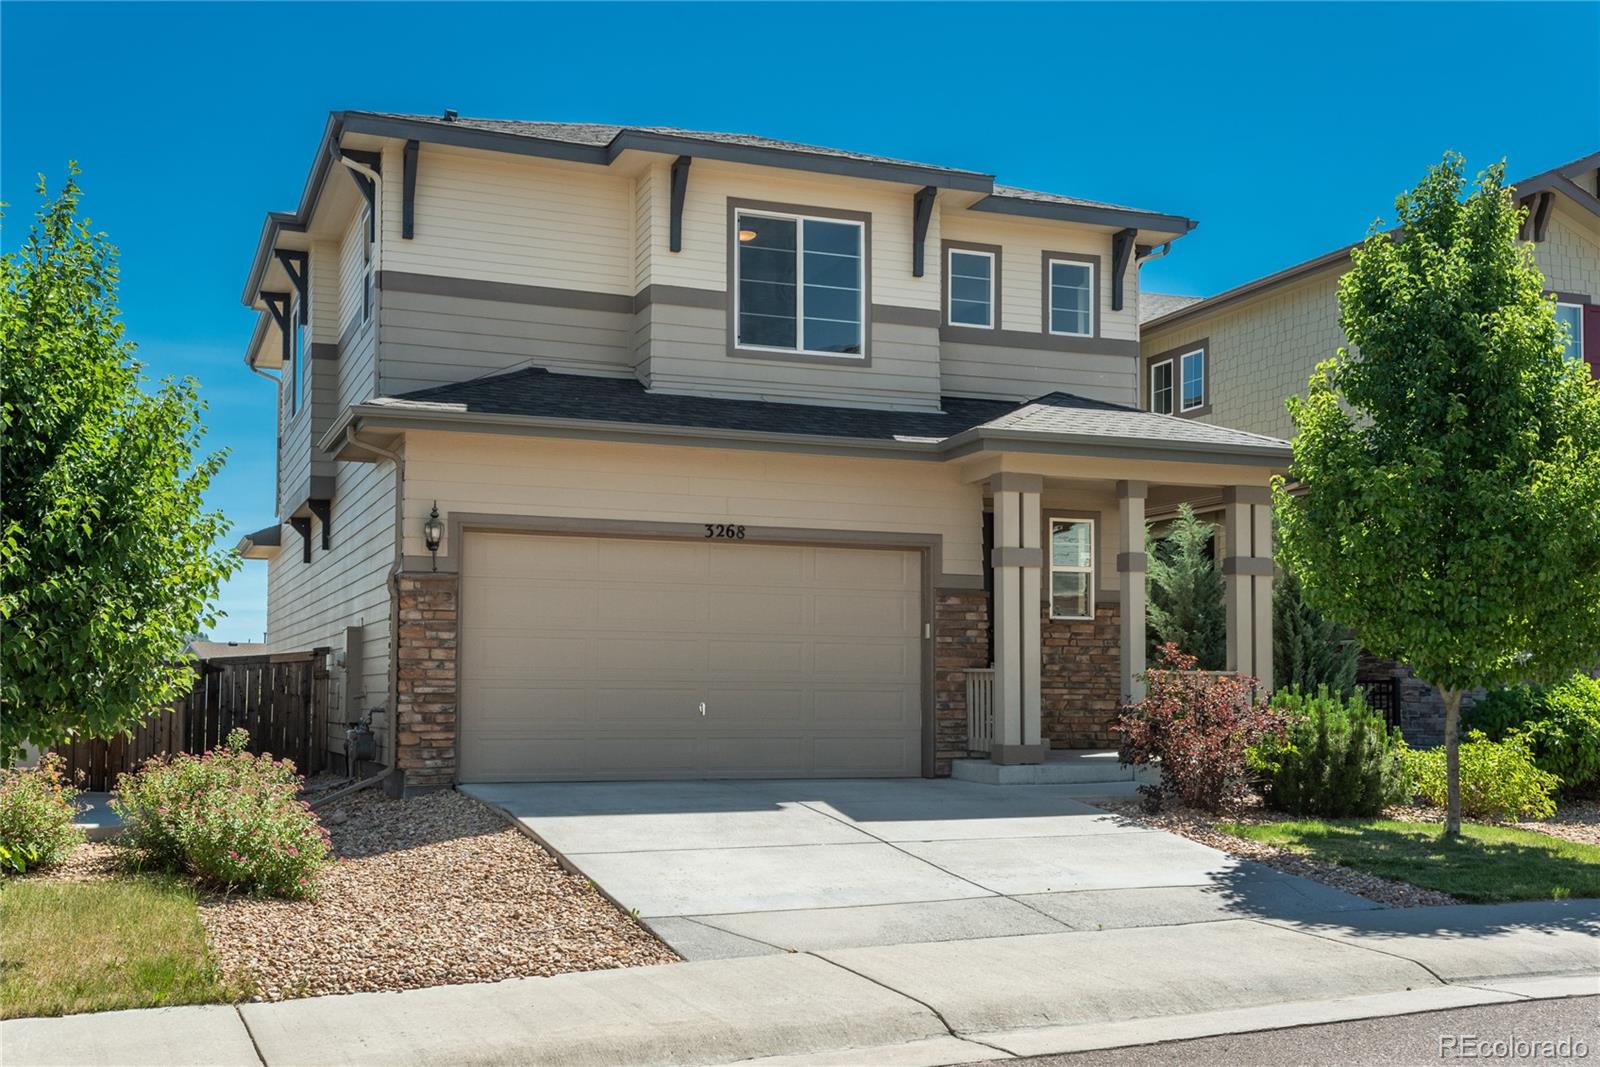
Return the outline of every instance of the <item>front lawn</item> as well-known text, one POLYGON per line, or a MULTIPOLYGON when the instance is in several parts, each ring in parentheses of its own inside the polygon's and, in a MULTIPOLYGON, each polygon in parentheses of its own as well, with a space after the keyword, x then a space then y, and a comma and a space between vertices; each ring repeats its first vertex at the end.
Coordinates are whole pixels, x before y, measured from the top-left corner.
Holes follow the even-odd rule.
POLYGON ((1474 902, 1600 897, 1600 847, 1566 840, 1527 830, 1466 823, 1458 840, 1446 839, 1437 824, 1389 820, 1307 820, 1260 822, 1217 822, 1214 829, 1245 839, 1268 844, 1385 878, 1437 890, 1474 902))
POLYGON ((105 1010, 233 1001, 242 992, 225 983, 208 950, 193 890, 174 878, 143 875, 111 879, 68 881, 31 877, 13 881, 0 890, 0 924, 5 932, 0 954, 0 1017, 51 1016, 105 1010))

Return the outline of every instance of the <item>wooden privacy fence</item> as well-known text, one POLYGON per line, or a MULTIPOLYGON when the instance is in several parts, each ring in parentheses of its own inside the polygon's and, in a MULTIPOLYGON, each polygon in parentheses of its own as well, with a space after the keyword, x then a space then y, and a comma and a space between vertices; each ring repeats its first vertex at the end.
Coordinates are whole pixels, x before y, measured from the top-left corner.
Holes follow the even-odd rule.
POLYGON ((170 708, 144 721, 131 735, 106 740, 82 740, 54 749, 66 762, 67 773, 83 788, 95 791, 111 790, 118 775, 133 770, 151 756, 179 752, 199 753, 218 747, 233 728, 244 728, 250 735, 249 751, 291 758, 302 775, 324 770, 329 694, 326 648, 308 652, 216 658, 194 662, 196 678, 189 694, 170 708))

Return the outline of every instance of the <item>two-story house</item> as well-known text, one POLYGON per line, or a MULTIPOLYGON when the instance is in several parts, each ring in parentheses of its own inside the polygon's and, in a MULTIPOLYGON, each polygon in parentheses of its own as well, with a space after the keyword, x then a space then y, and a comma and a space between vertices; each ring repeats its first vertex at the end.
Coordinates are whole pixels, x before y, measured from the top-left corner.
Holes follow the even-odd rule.
MULTIPOLYGON (((1141 403, 1144 409, 1202 423, 1228 426, 1288 439, 1294 431, 1284 403, 1290 395, 1303 395, 1314 369, 1346 343, 1339 321, 1337 281, 1350 267, 1350 245, 1204 299, 1149 293, 1141 306, 1141 403)), ((1530 244, 1560 319, 1566 324, 1568 358, 1585 361, 1600 377, 1600 152, 1514 183, 1514 196, 1527 213, 1521 237, 1530 244)), ((1401 665, 1387 661, 1363 660, 1361 677, 1370 684, 1382 683, 1397 717, 1413 742, 1432 743, 1442 735, 1443 704, 1434 690, 1401 665)), ((1218 544, 1227 552, 1225 531, 1218 544)))
POLYGON ((245 537, 239 550, 269 566, 269 639, 274 649, 335 648, 352 710, 381 705, 384 758, 415 788, 486 780, 933 775, 975 752, 1005 766, 1044 761, 1052 748, 1108 746, 1108 725, 1144 670, 1144 510, 1195 497, 1226 501, 1230 666, 1271 681, 1269 479, 1289 458, 1284 441, 1140 409, 1139 263, 1193 227, 1186 218, 996 185, 991 175, 746 136, 664 129, 338 112, 331 116, 297 210, 268 215, 243 296, 261 314, 246 359, 278 384, 278 510, 284 524, 245 537))

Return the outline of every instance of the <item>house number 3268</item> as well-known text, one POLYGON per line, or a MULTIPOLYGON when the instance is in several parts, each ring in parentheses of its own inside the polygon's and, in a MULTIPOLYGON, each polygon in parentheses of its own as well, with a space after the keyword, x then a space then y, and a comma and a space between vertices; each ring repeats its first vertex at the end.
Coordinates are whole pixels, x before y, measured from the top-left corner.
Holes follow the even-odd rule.
POLYGON ((719 524, 708 523, 704 525, 706 539, 714 539, 744 540, 746 536, 746 529, 744 525, 719 524))

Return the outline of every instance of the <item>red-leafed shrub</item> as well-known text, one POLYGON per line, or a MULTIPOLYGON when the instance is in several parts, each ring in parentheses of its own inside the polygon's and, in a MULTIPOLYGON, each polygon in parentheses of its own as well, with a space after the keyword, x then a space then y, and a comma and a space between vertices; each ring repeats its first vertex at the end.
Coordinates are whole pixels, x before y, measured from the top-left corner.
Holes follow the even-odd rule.
POLYGON ((1157 649, 1158 666, 1146 672, 1148 695, 1142 702, 1124 708, 1114 729, 1124 736, 1119 755, 1123 763, 1137 765, 1158 763, 1161 773, 1160 785, 1140 787, 1149 809, 1157 810, 1170 794, 1189 806, 1215 811, 1228 802, 1240 800, 1249 792, 1252 773, 1246 750, 1265 739, 1282 737, 1285 727, 1282 714, 1253 699, 1254 678, 1194 671, 1196 660, 1168 642, 1157 649))

